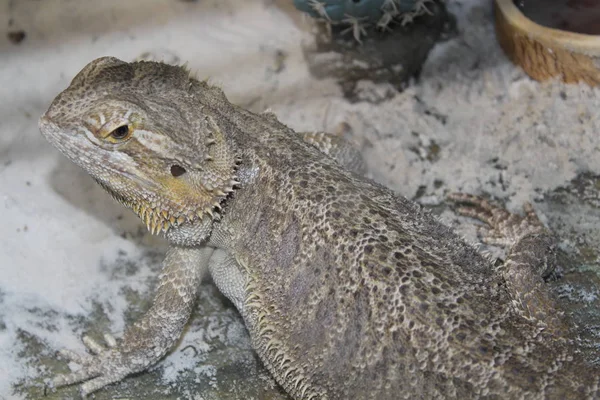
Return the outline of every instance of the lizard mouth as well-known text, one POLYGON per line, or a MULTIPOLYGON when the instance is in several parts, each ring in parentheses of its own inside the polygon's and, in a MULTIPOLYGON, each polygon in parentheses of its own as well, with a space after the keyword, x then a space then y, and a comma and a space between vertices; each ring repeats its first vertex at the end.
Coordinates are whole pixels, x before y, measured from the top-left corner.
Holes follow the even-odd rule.
POLYGON ((55 125, 51 119, 51 118, 46 115, 48 114, 45 114, 40 117, 38 124, 40 130, 44 135, 49 130, 48 127, 55 125))
POLYGON ((45 114, 39 118, 38 125, 40 131, 46 139, 54 145, 59 141, 61 136, 67 135, 73 138, 76 134, 75 133, 67 130, 63 130, 46 114, 45 114))
POLYGON ((48 116, 48 112, 39 119, 38 125, 40 131, 46 140, 68 158, 73 160, 77 164, 87 170, 86 165, 89 157, 85 157, 85 152, 92 150, 88 140, 83 138, 76 130, 66 129, 60 126, 48 116))

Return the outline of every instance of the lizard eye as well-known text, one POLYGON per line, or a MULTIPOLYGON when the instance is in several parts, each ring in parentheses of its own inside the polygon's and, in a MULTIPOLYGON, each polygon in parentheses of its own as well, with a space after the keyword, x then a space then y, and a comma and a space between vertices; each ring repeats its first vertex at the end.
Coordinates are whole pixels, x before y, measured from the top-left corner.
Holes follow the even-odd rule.
POLYGON ((113 130, 110 134, 111 137, 116 140, 120 140, 124 139, 128 136, 130 131, 128 126, 126 125, 122 125, 113 130))
POLYGON ((175 177, 178 177, 182 175, 186 172, 185 168, 175 164, 176 165, 172 165, 170 169, 171 170, 171 174, 175 177))

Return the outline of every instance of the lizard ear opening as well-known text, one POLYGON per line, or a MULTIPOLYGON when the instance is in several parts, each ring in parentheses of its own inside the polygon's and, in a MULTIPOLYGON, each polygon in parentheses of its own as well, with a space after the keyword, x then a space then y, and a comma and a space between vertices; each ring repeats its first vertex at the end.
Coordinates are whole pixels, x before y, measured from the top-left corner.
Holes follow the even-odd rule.
POLYGON ((173 177, 178 177, 186 173, 187 172, 185 168, 179 165, 175 164, 171 166, 170 171, 173 177))
POLYGON ((182 149, 180 145, 167 139, 163 143, 163 157, 168 159, 166 164, 161 164, 161 173, 154 176, 154 182, 160 189, 149 188, 154 193, 158 191, 159 196, 151 206, 136 205, 148 203, 145 199, 133 202, 132 208, 146 224, 152 233, 164 231, 187 222, 192 223, 207 217, 214 219, 220 218, 218 211, 222 208, 222 203, 239 183, 236 179, 236 173, 238 160, 234 146, 211 117, 207 116, 193 136, 194 142, 182 149))

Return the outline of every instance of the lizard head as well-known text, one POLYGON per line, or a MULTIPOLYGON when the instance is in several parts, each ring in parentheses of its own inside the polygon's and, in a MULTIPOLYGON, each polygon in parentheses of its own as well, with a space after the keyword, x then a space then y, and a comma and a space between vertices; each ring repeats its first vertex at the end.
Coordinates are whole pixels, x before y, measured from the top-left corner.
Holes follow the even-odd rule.
POLYGON ((141 62, 127 63, 111 57, 103 57, 88 64, 72 81, 69 87, 57 96, 40 120, 40 130, 47 140, 74 162, 83 168, 115 198, 138 214, 152 233, 165 232, 172 227, 214 217, 214 212, 236 184, 235 177, 236 158, 234 150, 214 120, 202 112, 203 106, 194 95, 199 90, 219 90, 192 78, 184 68, 155 62, 141 62))

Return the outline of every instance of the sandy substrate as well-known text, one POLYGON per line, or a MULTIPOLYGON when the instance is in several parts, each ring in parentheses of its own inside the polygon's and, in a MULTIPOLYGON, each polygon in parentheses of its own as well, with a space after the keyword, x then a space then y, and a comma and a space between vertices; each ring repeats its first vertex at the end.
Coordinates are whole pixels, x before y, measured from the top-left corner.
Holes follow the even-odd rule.
MULTIPOLYGON (((71 1, 67 0, 21 1, 0 0, 0 18, 7 32, 25 31, 25 40, 15 45, 3 34, 0 41, 0 211, 3 217, 0 232, 0 399, 35 399, 43 396, 43 379, 66 370, 65 362, 55 360, 54 351, 64 347, 82 351, 81 333, 101 334, 104 329, 118 334, 147 308, 166 243, 147 234, 137 218, 117 204, 84 173, 47 144, 37 130, 37 120, 53 98, 88 61, 107 54, 131 61, 140 56, 187 64, 197 75, 223 87, 230 100, 258 112, 270 107, 281 120, 297 130, 333 130, 341 122, 349 123, 364 153, 372 177, 408 197, 430 206, 471 240, 477 240, 471 221, 460 219, 442 205, 444 193, 457 190, 490 194, 517 211, 525 201, 534 201, 545 222, 561 236, 560 279, 550 283, 580 325, 583 349, 592 361, 598 362, 600 351, 599 247, 600 241, 600 92, 583 86, 533 82, 503 56, 494 39, 491 8, 487 0, 452 1, 449 8, 457 15, 460 35, 434 48, 417 83, 380 104, 346 102, 334 81, 316 81, 309 76, 300 45, 311 38, 292 19, 271 1, 219 0, 202 1, 146 0, 71 1)), ((241 321, 233 308, 207 281, 201 288, 198 310, 178 347, 152 371, 99 392, 96 398, 132 397, 159 398, 284 398, 256 360, 241 321)), ((48 394, 48 399, 76 397, 75 387, 48 394)), ((376 96, 389 88, 364 84, 376 96)))

